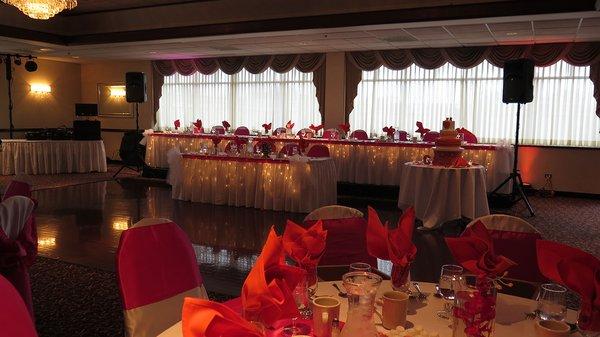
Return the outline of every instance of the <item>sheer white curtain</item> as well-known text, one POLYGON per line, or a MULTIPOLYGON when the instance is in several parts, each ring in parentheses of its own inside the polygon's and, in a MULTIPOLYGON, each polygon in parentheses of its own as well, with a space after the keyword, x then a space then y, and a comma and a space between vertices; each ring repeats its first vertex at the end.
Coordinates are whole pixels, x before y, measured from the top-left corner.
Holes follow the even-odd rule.
MULTIPOLYGON (((502 104, 502 70, 485 61, 478 66, 470 69, 460 69, 448 64, 434 70, 426 70, 413 65, 405 70, 397 71, 383 67, 377 70, 363 73, 363 78, 359 86, 354 109, 350 116, 351 128, 380 133, 383 126, 390 125, 412 133, 416 130, 416 121, 422 121, 426 127, 435 130, 440 129, 442 120, 446 117, 453 117, 458 127, 465 127, 477 135, 481 142, 493 143, 504 139, 513 140, 516 120, 516 104, 502 104)), ((533 102, 522 106, 521 134, 523 143, 541 145, 579 146, 600 147, 600 120, 595 114, 596 103, 593 96, 593 85, 589 78, 589 67, 575 67, 561 61, 549 67, 535 69, 533 102)))
POLYGON ((197 119, 201 119, 205 128, 220 124, 225 119, 234 127, 245 126, 251 129, 262 129, 262 124, 272 122, 274 128, 282 126, 289 120, 295 121, 297 129, 315 123, 320 123, 321 118, 315 88, 312 79, 313 73, 303 73, 295 69, 286 73, 280 74, 269 69, 260 74, 251 74, 245 69, 231 76, 219 71, 209 76, 198 73, 188 76, 177 74, 165 77, 160 104, 160 108, 157 114, 157 128, 162 129, 168 127, 173 128, 173 120, 180 119, 182 126, 188 126, 197 119))

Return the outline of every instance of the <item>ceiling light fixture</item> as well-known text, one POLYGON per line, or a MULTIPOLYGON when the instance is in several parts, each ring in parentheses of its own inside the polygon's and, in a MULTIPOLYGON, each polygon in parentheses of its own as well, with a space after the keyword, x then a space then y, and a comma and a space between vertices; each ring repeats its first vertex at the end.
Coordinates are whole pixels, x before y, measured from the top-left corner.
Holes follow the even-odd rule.
POLYGON ((5 3, 13 6, 17 8, 26 15, 34 19, 46 20, 51 18, 61 11, 68 9, 74 9, 77 5, 77 0, 1 0, 5 3))

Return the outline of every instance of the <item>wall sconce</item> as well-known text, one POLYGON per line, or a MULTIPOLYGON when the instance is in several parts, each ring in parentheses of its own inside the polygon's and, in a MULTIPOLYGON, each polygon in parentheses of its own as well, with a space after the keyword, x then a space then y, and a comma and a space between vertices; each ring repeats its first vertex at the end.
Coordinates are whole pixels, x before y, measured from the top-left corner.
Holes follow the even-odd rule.
POLYGON ((111 86, 109 87, 110 91, 110 96, 118 98, 127 96, 126 95, 126 91, 125 86, 120 85, 118 86, 111 86))
POLYGON ((46 84, 31 84, 31 92, 38 94, 46 94, 51 93, 51 86, 46 84))

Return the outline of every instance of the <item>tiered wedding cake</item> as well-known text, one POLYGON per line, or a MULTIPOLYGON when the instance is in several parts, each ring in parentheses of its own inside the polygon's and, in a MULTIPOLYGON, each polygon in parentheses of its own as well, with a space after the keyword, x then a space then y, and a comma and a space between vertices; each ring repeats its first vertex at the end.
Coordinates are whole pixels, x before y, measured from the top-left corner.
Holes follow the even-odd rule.
POLYGON ((452 166, 458 158, 460 158, 464 149, 460 147, 461 145, 461 141, 456 130, 454 121, 450 117, 443 121, 443 128, 440 132, 440 137, 435 142, 433 164, 443 166, 452 166))

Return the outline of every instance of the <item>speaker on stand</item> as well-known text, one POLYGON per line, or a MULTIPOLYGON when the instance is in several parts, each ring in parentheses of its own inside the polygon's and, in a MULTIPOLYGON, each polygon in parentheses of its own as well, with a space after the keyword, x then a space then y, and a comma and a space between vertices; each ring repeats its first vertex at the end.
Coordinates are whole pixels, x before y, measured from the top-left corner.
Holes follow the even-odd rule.
POLYGON ((524 191, 522 178, 518 166, 519 142, 520 118, 520 112, 521 104, 532 102, 533 98, 533 90, 534 62, 530 59, 518 59, 509 61, 504 64, 503 85, 503 103, 517 103, 517 115, 514 151, 513 169, 510 175, 497 187, 490 194, 495 195, 502 187, 512 181, 511 197, 513 204, 523 199, 531 216, 535 216, 533 209, 524 191))
POLYGON ((143 103, 147 101, 147 82, 145 73, 139 72, 128 72, 125 74, 126 94, 126 102, 133 103, 136 127, 135 131, 125 133, 122 139, 119 151, 119 155, 124 165, 113 175, 114 179, 123 169, 127 168, 140 173, 145 165, 144 161, 145 147, 139 144, 144 135, 140 132, 139 125, 139 103, 143 103))

